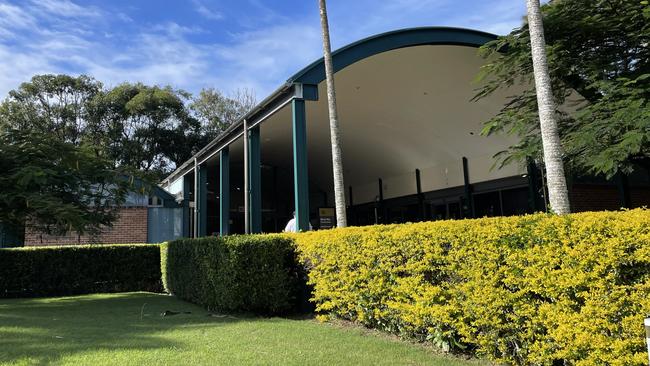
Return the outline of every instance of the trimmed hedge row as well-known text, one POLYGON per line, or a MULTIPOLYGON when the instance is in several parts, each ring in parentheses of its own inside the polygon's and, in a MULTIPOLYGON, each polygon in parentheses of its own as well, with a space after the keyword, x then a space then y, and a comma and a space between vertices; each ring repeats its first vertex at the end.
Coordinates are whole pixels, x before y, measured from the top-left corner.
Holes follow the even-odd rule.
POLYGON ((140 245, 119 245, 71 246, 0 249, 0 298, 55 296, 62 296, 93 293, 143 291, 162 292, 160 265, 160 249, 159 245, 142 244, 140 245))
POLYGON ((540 214, 527 216, 351 228, 295 234, 217 237, 179 240, 160 245, 127 245, 0 249, 0 297, 59 296, 98 292, 161 291, 161 276, 166 290, 178 297, 218 312, 285 313, 303 309, 307 292, 304 268, 309 271, 309 284, 314 286, 312 299, 322 318, 339 317, 448 348, 465 349, 501 363, 527 365, 578 364, 644 365, 646 361, 643 324, 644 315, 650 313, 650 211, 639 209, 633 211, 588 213, 559 216, 540 214))
POLYGON ((647 365, 643 321, 644 315, 650 314, 650 211, 638 209, 625 212, 580 213, 561 217, 542 214, 514 217, 352 228, 294 234, 302 262, 309 267, 309 281, 314 287, 313 300, 323 317, 338 317, 451 348, 466 348, 500 363, 527 365, 647 365))
POLYGON ((304 273, 297 264, 296 255, 292 241, 288 238, 275 235, 265 235, 245 236, 236 235, 224 237, 210 237, 195 239, 181 239, 162 245, 162 270, 164 287, 170 293, 180 298, 205 307, 210 311, 229 312, 251 312, 263 314, 277 314, 300 310, 307 301, 306 280, 304 273))

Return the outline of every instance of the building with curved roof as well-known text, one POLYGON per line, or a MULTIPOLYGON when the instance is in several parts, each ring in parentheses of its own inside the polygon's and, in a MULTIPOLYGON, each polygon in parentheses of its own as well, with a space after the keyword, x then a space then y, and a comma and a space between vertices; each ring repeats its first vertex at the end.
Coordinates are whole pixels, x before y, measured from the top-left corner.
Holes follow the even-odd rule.
MULTIPOLYGON (((498 112, 517 88, 499 92, 475 102, 471 100, 476 92, 475 78, 485 61, 477 53, 477 48, 494 39, 495 35, 473 30, 442 27, 426 27, 394 31, 366 38, 335 51, 333 55, 349 219, 351 225, 517 214, 545 209, 543 182, 538 167, 513 165, 494 169, 494 155, 517 141, 511 136, 481 136, 482 124, 498 112)), ((332 224, 333 190, 331 156, 324 67, 321 58, 293 75, 279 88, 165 179, 161 186, 184 202, 183 235, 200 236, 216 233, 267 232, 281 231, 295 209, 298 228, 327 228, 332 224)), ((601 193, 602 208, 618 208, 630 195, 608 184, 607 193, 601 193)))

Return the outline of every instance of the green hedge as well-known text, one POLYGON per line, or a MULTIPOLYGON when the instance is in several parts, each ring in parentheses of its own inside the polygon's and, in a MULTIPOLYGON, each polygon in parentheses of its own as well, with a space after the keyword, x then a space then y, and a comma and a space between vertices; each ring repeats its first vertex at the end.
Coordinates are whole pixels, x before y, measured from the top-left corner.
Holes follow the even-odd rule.
POLYGON ((162 291, 160 264, 160 245, 144 244, 136 245, 105 245, 44 247, 0 249, 0 298, 55 296, 62 296, 93 293, 138 291, 149 291, 158 292, 162 291))
POLYGON ((212 311, 227 312, 251 312, 263 314, 272 314, 285 313, 299 310, 303 307, 306 294, 305 276, 298 266, 293 244, 290 239, 276 235, 236 236, 176 240, 162 245, 162 267, 164 288, 170 293, 180 298, 203 306, 212 311))
POLYGON ((647 365, 643 319, 650 311, 650 211, 639 209, 625 212, 599 212, 559 216, 540 214, 527 216, 350 228, 294 234, 303 262, 310 267, 309 279, 314 288, 314 300, 322 316, 344 318, 372 327, 452 348, 465 348, 499 363, 526 365, 647 365))

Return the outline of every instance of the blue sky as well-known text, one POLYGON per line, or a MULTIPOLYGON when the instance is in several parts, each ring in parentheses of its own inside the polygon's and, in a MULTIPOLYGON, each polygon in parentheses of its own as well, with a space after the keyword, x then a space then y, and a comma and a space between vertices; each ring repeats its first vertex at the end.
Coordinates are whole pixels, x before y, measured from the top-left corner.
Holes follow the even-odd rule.
MULTIPOLYGON (((294 73, 322 55, 317 0, 283 0, 273 1, 251 0, 111 0, 0 0, 0 98, 36 73, 89 74, 111 87, 125 81, 174 86, 194 93, 205 87, 214 87, 228 93, 240 88, 249 88, 261 100, 294 73)), ((520 24, 525 14, 525 2, 521 0, 328 0, 333 47, 337 48, 366 36, 400 28, 431 25, 464 27, 503 34, 520 24)))

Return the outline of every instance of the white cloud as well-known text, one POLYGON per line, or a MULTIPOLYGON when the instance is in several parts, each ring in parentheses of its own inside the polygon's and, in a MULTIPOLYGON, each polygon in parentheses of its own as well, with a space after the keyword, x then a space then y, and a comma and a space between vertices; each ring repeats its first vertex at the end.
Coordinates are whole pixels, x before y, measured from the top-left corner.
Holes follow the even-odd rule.
POLYGON ((33 75, 39 73, 44 73, 49 72, 51 68, 48 61, 38 57, 30 53, 18 53, 10 47, 0 44, 0 100, 4 98, 10 89, 14 89, 19 86, 22 82, 26 81, 33 75))
POLYGON ((320 56, 320 30, 316 24, 303 24, 296 23, 284 25, 275 26, 264 29, 240 33, 232 35, 232 41, 227 45, 217 45, 212 50, 222 70, 216 72, 216 79, 220 84, 215 86, 228 90, 232 90, 243 87, 255 90, 257 95, 264 97, 278 87, 294 73, 320 56))
MULTIPOLYGON (((138 33, 128 35, 98 30, 93 32, 102 35, 98 38, 93 36, 92 28, 83 23, 72 29, 64 25, 66 16, 49 14, 45 20, 43 15, 38 15, 24 26, 32 26, 32 32, 22 40, 20 47, 5 45, 1 48, 0 70, 14 70, 10 72, 0 71, 0 95, 4 96, 10 90, 37 73, 63 73, 74 74, 85 73, 111 86, 127 81, 132 82, 140 81, 150 84, 169 84, 174 87, 196 92, 203 87, 216 87, 228 93, 240 88, 252 89, 259 95, 264 96, 280 85, 290 74, 319 56, 319 31, 316 24, 307 26, 294 24, 273 26, 269 28, 231 34, 226 41, 199 44, 192 41, 192 36, 206 33, 202 28, 185 26, 172 22, 143 26, 138 33), (38 27, 43 20, 53 25, 50 29, 38 27)), ((11 7, 12 14, 19 14, 34 9, 11 7)))
POLYGON ((72 2, 68 0, 31 0, 34 6, 49 14, 67 17, 97 17, 102 15, 102 12, 98 9, 94 7, 84 7, 72 2))
POLYGON ((84 52, 95 45, 91 41, 87 40, 80 36, 70 33, 45 30, 41 32, 42 39, 38 43, 26 45, 27 47, 37 53, 42 51, 45 56, 53 57, 58 54, 57 58, 61 57, 66 58, 69 52, 84 52))
MULTIPOLYGON (((202 46, 192 44, 184 37, 203 32, 200 28, 183 26, 173 22, 151 25, 132 35, 112 31, 103 20, 92 18, 101 11, 91 7, 83 7, 69 1, 47 0, 18 5, 0 3, 0 85, 0 99, 4 98, 9 90, 17 88, 21 83, 30 79, 32 75, 47 73, 88 74, 109 85, 114 85, 126 81, 134 82, 141 81, 151 84, 171 84, 177 87, 192 89, 195 81, 203 78, 210 70, 207 52, 202 46), (102 27, 112 32, 101 31, 102 27), (94 33, 102 34, 98 39, 94 33), (10 28, 11 34, 4 30, 10 28)), ((118 19, 124 22, 131 18, 125 14, 118 19)))
POLYGON ((480 7, 463 19, 459 19, 459 22, 462 22, 464 26, 472 27, 481 30, 501 35, 507 34, 513 29, 521 25, 526 12, 524 1, 521 2, 509 0, 499 0, 493 1, 480 7))
POLYGON ((133 19, 128 15, 122 12, 118 12, 116 15, 117 19, 118 19, 125 23, 132 23, 133 21, 133 19))
POLYGON ((200 0, 192 0, 192 2, 197 13, 198 13, 207 19, 212 20, 220 20, 224 18, 223 14, 221 12, 214 10, 210 8, 200 0))
POLYGON ((500 34, 506 34, 513 28, 521 24, 521 15, 525 13, 525 2, 516 0, 468 1, 446 0, 396 0, 377 2, 366 0, 351 2, 331 2, 329 7, 332 37, 333 44, 338 47, 361 38, 379 33, 402 28, 424 26, 439 26, 462 27, 500 34))
POLYGON ((34 27, 35 23, 35 18, 19 7, 10 4, 0 3, 0 35, 1 39, 7 39, 15 37, 15 31, 20 31, 34 27))
POLYGON ((165 22, 167 23, 157 24, 151 27, 149 33, 154 34, 165 34, 171 37, 176 39, 181 38, 186 35, 206 33, 206 31, 200 27, 196 26, 188 27, 189 26, 184 26, 174 22, 165 22))
POLYGON ((203 46, 193 44, 184 38, 184 31, 180 31, 177 27, 169 25, 169 32, 147 32, 136 35, 130 44, 119 50, 114 49, 106 51, 96 50, 92 53, 84 53, 71 59, 82 70, 109 85, 116 85, 123 82, 134 82, 139 81, 150 84, 169 84, 176 88, 193 89, 194 82, 206 76, 210 69, 210 61, 207 57, 208 53, 203 46))
MULTIPOLYGON (((253 27, 247 23, 227 35, 226 39, 216 40, 205 36, 214 34, 199 27, 170 22, 154 24, 138 24, 125 12, 116 11, 114 17, 98 16, 110 12, 90 6, 83 6, 68 0, 36 0, 32 3, 8 4, 0 0, 0 100, 9 91, 38 73, 88 74, 110 86, 126 81, 133 82, 140 81, 150 84, 167 84, 194 92, 203 87, 215 87, 228 93, 240 88, 252 89, 262 99, 279 86, 290 76, 322 55, 318 11, 314 5, 312 14, 303 14, 298 18, 286 17, 256 0, 251 0, 254 6, 260 7, 260 17, 273 18, 271 22, 261 22, 253 27), (120 22, 120 26, 110 22, 110 18, 120 22), (121 29, 121 25, 130 27, 128 32, 121 29)), ((361 0, 354 2, 331 2, 329 11, 334 46, 339 47, 365 36, 404 27, 435 25, 458 26, 503 33, 520 24, 526 9, 511 0, 495 0, 460 12, 458 3, 447 0, 396 0, 377 3, 369 0, 361 0)), ((205 3, 196 1, 194 10, 198 12, 205 3)))

